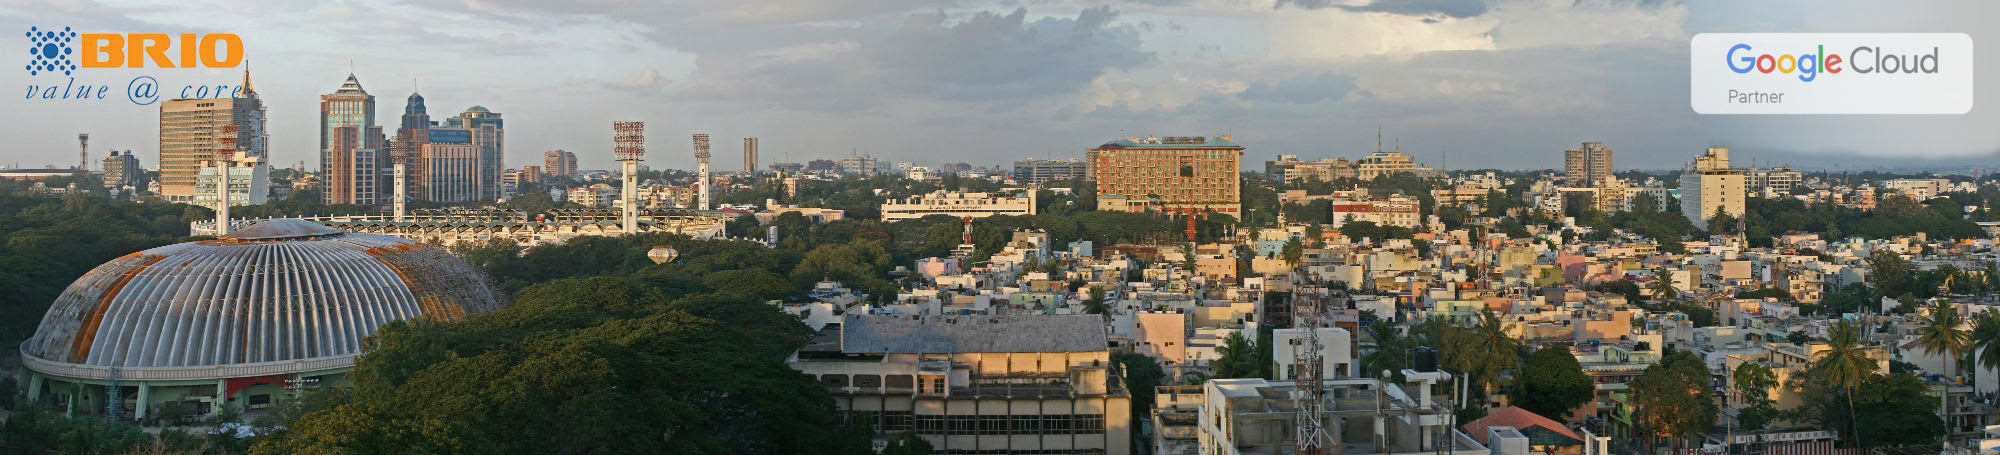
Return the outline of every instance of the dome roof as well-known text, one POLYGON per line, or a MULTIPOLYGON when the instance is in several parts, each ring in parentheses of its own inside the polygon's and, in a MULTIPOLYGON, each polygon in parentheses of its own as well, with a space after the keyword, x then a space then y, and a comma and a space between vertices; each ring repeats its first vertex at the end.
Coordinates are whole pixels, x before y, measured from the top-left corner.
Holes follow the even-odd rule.
POLYGON ((479 105, 474 105, 466 110, 465 112, 472 113, 490 113, 490 110, 483 106, 479 105))
POLYGON ((25 366, 48 374, 103 379, 114 369, 126 379, 203 379, 293 373, 351 366, 363 339, 388 322, 421 317, 450 321, 503 306, 502 297, 474 267, 443 250, 396 237, 349 233, 301 219, 269 220, 217 239, 168 245, 120 257, 95 268, 72 283, 53 303, 31 339, 21 346, 25 366))

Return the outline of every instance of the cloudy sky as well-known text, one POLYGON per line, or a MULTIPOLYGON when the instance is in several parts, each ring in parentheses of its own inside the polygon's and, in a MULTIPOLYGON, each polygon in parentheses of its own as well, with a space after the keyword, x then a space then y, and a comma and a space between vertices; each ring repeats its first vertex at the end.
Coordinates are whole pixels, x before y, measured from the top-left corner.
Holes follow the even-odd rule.
MULTIPOLYGON (((1997 2, 1735 1, 1613 0, 997 0, 736 0, 174 1, 130 2, 0 0, 0 30, 69 26, 86 33, 235 33, 244 39, 256 86, 269 107, 273 162, 317 167, 317 95, 332 91, 351 70, 378 100, 379 124, 393 128, 407 95, 419 89, 436 117, 480 104, 506 116, 509 167, 539 162, 542 150, 578 151, 586 168, 610 167, 610 121, 647 120, 651 166, 691 167, 687 135, 701 129, 717 137, 717 169, 738 169, 737 137, 760 136, 765 163, 867 153, 889 161, 999 163, 1030 157, 1076 157, 1093 145, 1124 136, 1230 134, 1249 148, 1246 164, 1286 153, 1311 157, 1360 155, 1375 148, 1377 130, 1422 161, 1454 168, 1557 168, 1564 148, 1599 140, 1616 149, 1618 168, 1675 168, 1704 145, 1730 145, 1741 158, 1776 157, 1806 166, 1835 166, 1846 160, 1974 160, 2000 152, 2000 98, 1996 100, 2000 37, 1987 22, 2000 15, 1997 2), (1699 116, 1688 103, 1688 39, 1701 32, 1964 32, 1976 42, 1979 91, 1971 114, 1943 116, 1699 116)), ((234 84, 237 69, 80 70, 75 83, 110 85, 110 100, 6 99, 0 165, 34 167, 75 162, 75 133, 91 132, 93 158, 107 148, 132 149, 151 167, 157 151, 157 107, 132 105, 120 93, 134 76, 153 75, 171 92, 189 84, 234 84)), ((0 85, 19 93, 65 79, 4 70, 0 85)))

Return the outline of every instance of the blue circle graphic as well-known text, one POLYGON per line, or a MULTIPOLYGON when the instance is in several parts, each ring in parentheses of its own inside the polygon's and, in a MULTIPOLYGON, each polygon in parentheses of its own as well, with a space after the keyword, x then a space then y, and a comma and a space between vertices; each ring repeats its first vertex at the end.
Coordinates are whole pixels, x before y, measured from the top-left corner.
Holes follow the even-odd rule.
POLYGON ((42 51, 43 57, 52 59, 58 57, 61 48, 54 43, 44 44, 42 51))

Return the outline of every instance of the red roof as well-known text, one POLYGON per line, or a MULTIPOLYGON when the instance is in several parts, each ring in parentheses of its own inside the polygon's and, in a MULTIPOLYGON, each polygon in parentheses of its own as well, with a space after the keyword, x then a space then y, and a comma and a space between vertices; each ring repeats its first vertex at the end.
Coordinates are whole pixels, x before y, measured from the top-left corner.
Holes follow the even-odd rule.
POLYGON ((1463 426, 1465 432, 1483 445, 1488 443, 1488 427, 1511 427, 1524 432, 1531 427, 1538 427, 1570 438, 1577 441, 1582 441, 1581 437, 1562 424, 1550 419, 1514 406, 1510 406, 1493 412, 1484 417, 1468 423, 1463 426))

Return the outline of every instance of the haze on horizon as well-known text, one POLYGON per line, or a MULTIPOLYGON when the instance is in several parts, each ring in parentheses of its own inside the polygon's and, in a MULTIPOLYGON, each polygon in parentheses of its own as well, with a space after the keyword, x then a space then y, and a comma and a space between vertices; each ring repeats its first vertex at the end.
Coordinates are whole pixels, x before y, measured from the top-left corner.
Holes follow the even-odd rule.
MULTIPOLYGON (((2000 99, 1981 90, 1970 114, 1951 116, 1698 116, 1688 106, 1687 38, 1701 32, 1962 32, 1981 42, 2000 4, 1974 1, 1820 1, 1758 2, 1642 0, 1127 0, 1123 1, 689 0, 644 4, 605 0, 559 3, 525 0, 424 1, 0 1, 0 30, 70 26, 93 33, 236 33, 244 39, 256 86, 269 108, 273 165, 317 167, 317 102, 352 71, 377 101, 377 123, 392 131, 409 93, 421 91, 434 119, 480 104, 507 118, 507 165, 539 164, 543 150, 577 151, 585 168, 608 168, 611 120, 648 121, 650 167, 691 168, 687 135, 700 129, 717 137, 718 170, 735 170, 735 138, 760 136, 764 163, 838 157, 855 151, 894 161, 1002 164, 1016 159, 1079 157, 1085 149, 1119 136, 1231 134, 1248 148, 1247 164, 1286 154, 1351 157, 1374 150, 1378 130, 1420 161, 1455 168, 1541 169, 1559 167, 1563 149, 1598 140, 1616 149, 1618 168, 1675 168, 1705 146, 1730 146, 1740 158, 1831 159, 1856 155, 1878 159, 1974 160, 2000 153, 2000 99)), ((157 160, 157 108, 116 100, 85 104, 9 98, 0 166, 69 166, 76 161, 76 133, 90 132, 92 163, 109 149, 132 149, 150 169, 157 160)), ((231 69, 97 70, 117 83, 148 71, 184 71, 204 80, 235 81, 241 74, 231 69)), ((1995 52, 1981 52, 1977 80, 1996 80, 1995 52)), ((10 90, 48 79, 7 71, 10 90)))

